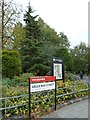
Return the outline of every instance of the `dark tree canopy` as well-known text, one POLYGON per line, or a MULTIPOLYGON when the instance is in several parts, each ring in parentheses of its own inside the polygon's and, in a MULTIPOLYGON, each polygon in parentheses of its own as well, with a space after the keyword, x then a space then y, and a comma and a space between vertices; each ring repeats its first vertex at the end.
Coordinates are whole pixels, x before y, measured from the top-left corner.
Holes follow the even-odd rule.
POLYGON ((40 42, 40 32, 38 24, 37 20, 36 22, 37 15, 35 16, 32 15, 33 11, 29 3, 28 10, 26 12, 25 16, 24 14, 25 28, 24 27, 25 31, 25 38, 22 43, 21 46, 21 51, 23 66, 23 70, 26 71, 30 71, 30 67, 34 65, 35 63, 35 59, 37 58, 38 54, 38 49, 41 43, 40 42))

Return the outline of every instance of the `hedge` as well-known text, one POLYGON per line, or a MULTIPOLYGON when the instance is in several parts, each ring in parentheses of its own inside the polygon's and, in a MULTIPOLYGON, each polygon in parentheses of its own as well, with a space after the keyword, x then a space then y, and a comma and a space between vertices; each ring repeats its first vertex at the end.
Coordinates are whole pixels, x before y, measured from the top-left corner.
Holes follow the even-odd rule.
POLYGON ((2 77, 6 77, 13 78, 13 76, 18 75, 21 73, 21 64, 20 55, 18 51, 14 50, 13 51, 7 50, 3 50, 2 53, 2 77))

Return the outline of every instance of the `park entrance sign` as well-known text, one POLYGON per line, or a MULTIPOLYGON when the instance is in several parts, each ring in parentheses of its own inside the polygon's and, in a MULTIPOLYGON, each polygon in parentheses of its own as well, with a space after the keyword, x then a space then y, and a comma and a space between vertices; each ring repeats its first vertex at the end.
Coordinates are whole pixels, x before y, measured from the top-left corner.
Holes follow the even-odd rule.
POLYGON ((55 91, 55 111, 56 109, 56 77, 54 76, 41 76, 39 77, 33 77, 29 78, 29 118, 31 118, 31 93, 36 92, 48 90, 50 90, 54 89, 55 91))
POLYGON ((52 58, 51 69, 51 74, 52 76, 56 76, 56 80, 63 80, 64 83, 64 65, 63 60, 56 58, 52 58))
POLYGON ((43 77, 30 78, 30 82, 34 84, 30 84, 30 92, 36 92, 46 90, 55 89, 55 77, 53 76, 41 76, 43 77))

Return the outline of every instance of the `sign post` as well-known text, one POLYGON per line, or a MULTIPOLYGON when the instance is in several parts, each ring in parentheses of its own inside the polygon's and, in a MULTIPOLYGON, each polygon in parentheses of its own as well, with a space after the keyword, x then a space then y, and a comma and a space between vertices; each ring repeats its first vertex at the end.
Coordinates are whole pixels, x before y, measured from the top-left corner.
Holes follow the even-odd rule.
POLYGON ((29 120, 31 117, 31 95, 30 88, 31 90, 30 85, 31 87, 30 83, 31 85, 30 80, 29 78, 29 86, 28 84, 29 88, 29 120))
POLYGON ((31 92, 35 92, 42 91, 46 90, 55 89, 55 111, 56 109, 56 77, 54 76, 42 76, 38 77, 33 77, 29 78, 29 118, 31 118, 31 92), (32 83, 33 83, 33 84, 32 85, 32 83))
POLYGON ((51 74, 52 76, 56 76, 56 80, 63 80, 63 82, 65 82, 64 79, 64 65, 63 60, 56 58, 52 58, 51 69, 51 74))

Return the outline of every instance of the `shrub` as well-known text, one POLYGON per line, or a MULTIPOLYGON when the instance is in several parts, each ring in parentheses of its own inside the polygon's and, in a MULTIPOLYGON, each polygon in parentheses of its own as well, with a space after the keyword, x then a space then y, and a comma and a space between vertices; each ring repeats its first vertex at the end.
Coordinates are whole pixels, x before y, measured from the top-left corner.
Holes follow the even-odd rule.
MULTIPOLYGON (((64 104, 66 101, 76 98, 76 99, 84 96, 88 95, 88 90, 84 91, 80 91, 80 90, 89 88, 88 87, 88 85, 86 83, 78 81, 72 81, 68 80, 67 82, 63 83, 60 82, 62 81, 57 81, 57 89, 56 93, 57 97, 59 95, 66 94, 68 95, 62 96, 60 96, 56 99, 57 104, 64 104), (73 85, 74 85, 74 89, 76 93, 75 94, 67 94, 73 91, 72 87, 69 87, 73 85), (62 88, 64 89, 59 89, 62 88)), ((54 97, 55 91, 53 90, 49 90, 51 91, 46 92, 48 91, 40 91, 35 93, 31 93, 31 110, 32 114, 37 115, 37 116, 44 115, 46 111, 47 112, 51 110, 49 109, 52 108, 55 104, 54 97), (41 102, 38 100, 42 100, 41 102), (34 102, 37 101, 39 102, 34 102)), ((24 87, 23 86, 9 87, 4 86, 2 91, 3 93, 3 97, 16 96, 24 94, 28 94, 28 86, 24 87)), ((12 115, 28 115, 28 104, 27 106, 19 107, 18 107, 14 109, 7 109, 6 117, 8 117, 12 115)), ((11 98, 7 100, 7 107, 28 103, 29 98, 28 100, 29 95, 17 98, 11 98)), ((4 101, 2 107, 6 106, 5 105, 5 102, 4 101)), ((3 113, 4 115, 4 110, 3 113)))
POLYGON ((7 78, 2 78, 2 86, 12 87, 11 86, 13 87, 14 85, 14 87, 17 86, 28 86, 28 78, 32 77, 34 75, 31 73, 24 73, 19 76, 14 76, 14 78, 13 79, 7 78))
POLYGON ((24 84, 22 83, 26 82, 28 83, 28 78, 35 76, 32 74, 34 73, 24 73, 19 76, 14 76, 14 79, 20 83, 24 84))
POLYGON ((65 72, 65 80, 67 81, 68 80, 72 80, 72 74, 66 71, 65 72))
POLYGON ((7 86, 7 87, 11 86, 15 86, 18 85, 18 80, 14 79, 6 78, 2 78, 2 86, 7 86))
POLYGON ((2 77, 14 78, 13 77, 13 76, 18 75, 21 73, 21 66, 20 53, 19 55, 18 51, 12 50, 14 51, 4 50, 2 52, 2 67, 3 65, 2 70, 2 77))
POLYGON ((39 76, 46 75, 50 70, 49 66, 48 66, 41 64, 36 64, 30 68, 30 71, 34 73, 34 75, 39 76))
POLYGON ((80 77, 78 75, 65 71, 65 80, 80 80, 80 77))

